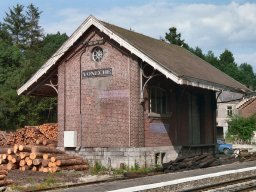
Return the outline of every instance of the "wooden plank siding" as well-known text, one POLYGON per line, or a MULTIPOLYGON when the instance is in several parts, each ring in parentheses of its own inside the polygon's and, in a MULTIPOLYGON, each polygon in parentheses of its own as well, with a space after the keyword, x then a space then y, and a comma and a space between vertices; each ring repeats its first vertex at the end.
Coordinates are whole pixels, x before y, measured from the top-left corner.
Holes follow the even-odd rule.
MULTIPOLYGON (((170 99, 171 97, 170 109, 171 113, 170 117, 150 117, 150 108, 149 106, 150 98, 147 98, 148 102, 145 102, 144 123, 146 132, 145 137, 145 146, 159 146, 159 144, 164 145, 164 144, 177 146, 178 145, 201 145, 199 144, 208 145, 206 144, 212 145, 215 143, 216 115, 216 109, 215 92, 213 91, 196 88, 189 86, 181 86, 174 84, 170 81, 166 79, 162 78, 157 78, 149 84, 148 89, 152 86, 156 84, 160 85, 168 90, 171 90, 170 99), (165 124, 169 122, 169 129, 166 134, 161 133, 154 133, 150 132, 150 123, 159 123, 161 122, 165 124), (163 142, 158 142, 161 137, 163 142), (167 136, 168 140, 165 140, 167 136)), ((148 94, 144 94, 149 97, 148 94)))

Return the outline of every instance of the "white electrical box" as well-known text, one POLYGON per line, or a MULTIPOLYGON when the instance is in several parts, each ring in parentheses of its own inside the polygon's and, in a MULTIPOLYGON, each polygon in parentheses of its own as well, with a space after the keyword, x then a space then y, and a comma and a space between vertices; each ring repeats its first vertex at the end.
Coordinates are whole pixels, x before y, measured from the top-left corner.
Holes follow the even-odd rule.
POLYGON ((64 147, 77 147, 77 131, 64 131, 64 147))

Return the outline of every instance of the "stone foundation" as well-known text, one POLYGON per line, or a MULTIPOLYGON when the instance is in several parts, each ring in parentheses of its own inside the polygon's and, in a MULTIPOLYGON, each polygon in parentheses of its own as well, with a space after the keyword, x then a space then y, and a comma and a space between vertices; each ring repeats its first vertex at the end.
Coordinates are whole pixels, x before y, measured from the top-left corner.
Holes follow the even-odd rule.
POLYGON ((177 158, 181 148, 181 146, 164 146, 160 147, 151 147, 129 148, 82 148, 78 149, 72 148, 65 148, 65 152, 72 154, 78 154, 89 161, 90 164, 93 165, 97 162, 101 163, 104 167, 120 168, 120 166, 134 167, 136 164, 142 167, 148 167, 154 165, 163 163, 168 162, 177 158))

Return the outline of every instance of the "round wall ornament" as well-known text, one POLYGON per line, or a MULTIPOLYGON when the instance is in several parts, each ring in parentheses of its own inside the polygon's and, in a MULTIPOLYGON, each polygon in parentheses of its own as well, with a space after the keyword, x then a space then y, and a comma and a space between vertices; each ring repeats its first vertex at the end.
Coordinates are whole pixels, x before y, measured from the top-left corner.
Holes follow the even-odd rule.
POLYGON ((92 59, 97 62, 100 62, 102 60, 103 56, 103 49, 100 47, 95 47, 92 51, 92 59))

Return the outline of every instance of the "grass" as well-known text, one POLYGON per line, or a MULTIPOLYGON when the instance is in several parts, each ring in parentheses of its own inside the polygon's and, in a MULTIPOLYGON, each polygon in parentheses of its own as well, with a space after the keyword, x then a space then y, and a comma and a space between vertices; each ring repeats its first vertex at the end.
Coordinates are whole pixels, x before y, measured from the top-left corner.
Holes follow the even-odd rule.
POLYGON ((120 168, 115 169, 113 168, 107 168, 100 163, 98 162, 96 162, 95 165, 90 168, 90 173, 93 175, 107 174, 116 175, 121 175, 127 172, 145 173, 147 173, 154 172, 155 168, 159 167, 159 165, 154 166, 150 167, 140 167, 138 163, 135 163, 133 166, 129 167, 125 165, 124 165, 120 168))
POLYGON ((46 189, 50 187, 56 187, 60 185, 54 177, 54 175, 53 174, 49 174, 48 176, 43 182, 39 183, 35 183, 35 179, 34 181, 33 178, 29 178, 29 181, 31 181, 29 185, 19 186, 15 185, 11 185, 10 188, 14 191, 26 191, 41 190, 46 189))

